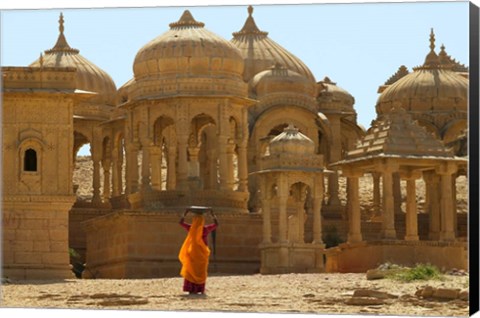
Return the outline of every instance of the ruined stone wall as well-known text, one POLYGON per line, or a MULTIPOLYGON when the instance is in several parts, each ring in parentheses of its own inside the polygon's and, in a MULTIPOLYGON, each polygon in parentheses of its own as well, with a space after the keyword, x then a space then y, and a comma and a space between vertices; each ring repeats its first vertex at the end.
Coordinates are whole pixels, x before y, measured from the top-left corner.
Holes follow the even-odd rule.
POLYGON ((423 241, 377 241, 375 242, 363 242, 355 244, 342 244, 335 248, 327 252, 326 270, 329 272, 365 272, 387 262, 407 266, 414 266, 420 263, 434 265, 441 269, 450 269, 454 268, 467 270, 468 266, 467 242, 449 242, 423 241))
POLYGON ((69 263, 68 244, 68 208, 72 205, 74 198, 67 200, 61 197, 53 197, 48 201, 35 201, 36 198, 23 197, 24 201, 17 197, 17 202, 4 202, 2 214, 3 233, 2 242, 2 276, 15 279, 40 279, 63 278, 73 278, 73 274, 70 269, 69 263))

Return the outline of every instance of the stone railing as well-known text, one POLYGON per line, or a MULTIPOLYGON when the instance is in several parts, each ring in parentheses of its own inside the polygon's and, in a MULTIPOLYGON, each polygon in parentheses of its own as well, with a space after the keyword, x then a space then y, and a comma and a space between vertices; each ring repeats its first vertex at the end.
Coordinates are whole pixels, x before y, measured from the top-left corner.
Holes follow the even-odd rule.
POLYGON ((46 67, 41 68, 39 67, 3 67, 1 70, 3 74, 3 84, 6 89, 55 89, 62 90, 60 89, 74 90, 76 82, 76 69, 71 67, 62 68, 46 67))

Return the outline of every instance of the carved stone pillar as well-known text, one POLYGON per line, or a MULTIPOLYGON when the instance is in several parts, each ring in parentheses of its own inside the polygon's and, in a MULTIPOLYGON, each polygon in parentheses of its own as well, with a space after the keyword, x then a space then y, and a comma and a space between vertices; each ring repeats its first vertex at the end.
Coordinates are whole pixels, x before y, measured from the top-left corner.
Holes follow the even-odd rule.
POLYGON ((228 164, 227 155, 228 141, 228 137, 226 136, 219 136, 218 141, 218 148, 217 146, 219 157, 218 155, 219 160, 220 174, 220 189, 223 190, 228 190, 228 164))
POLYGON ((435 172, 430 171, 423 174, 426 185, 427 208, 429 215, 429 240, 439 240, 440 238, 440 190, 439 186, 440 178, 435 172))
POLYGON ((285 177, 281 176, 279 179, 278 188, 278 193, 279 219, 278 223, 279 229, 279 242, 284 243, 288 242, 287 233, 287 203, 289 191, 287 181, 285 177))
POLYGON ((149 149, 150 156, 151 176, 151 185, 152 189, 159 191, 161 191, 161 176, 162 154, 161 149, 160 147, 155 145, 151 145, 149 149))
MULTIPOLYGON (((340 161, 341 159, 342 146, 341 139, 341 127, 340 116, 334 115, 328 117, 331 123, 332 135, 332 143, 329 148, 330 152, 330 161, 331 163, 340 161)), ((341 205, 339 197, 338 172, 334 169, 334 173, 330 174, 328 178, 328 206, 339 206, 341 205)))
POLYGON ((132 143, 127 146, 127 193, 129 194, 133 193, 138 192, 138 155, 139 147, 138 143, 132 143))
POLYGON ((382 173, 383 187, 383 200, 382 223, 382 230, 383 238, 388 239, 396 239, 395 221, 394 214, 394 206, 393 183, 393 175, 394 169, 386 164, 381 169, 382 173))
POLYGON ((349 226, 348 237, 348 243, 362 242, 361 225, 361 215, 360 211, 359 190, 359 179, 363 174, 363 173, 355 171, 352 169, 344 169, 343 171, 344 175, 348 178, 348 186, 347 199, 349 203, 348 208, 348 222, 349 226))
POLYGON ((118 152, 119 152, 117 147, 113 147, 112 158, 112 196, 115 197, 120 195, 120 188, 118 175, 119 171, 118 166, 119 162, 118 157, 118 152))
POLYGON ((263 233, 263 243, 271 243, 271 197, 269 191, 269 182, 265 179, 269 176, 260 177, 261 197, 262 210, 263 228, 262 227, 263 233))
POLYGON ((103 160, 102 162, 102 166, 104 173, 103 195, 104 202, 108 201, 111 195, 110 177, 110 173, 111 161, 109 160, 103 160))
POLYGON ((380 216, 381 214, 381 204, 380 183, 380 173, 376 172, 374 172, 373 174, 372 172, 373 184, 373 216, 380 216))
POLYGON ((149 141, 145 141, 143 146, 142 144, 142 165, 141 170, 142 176, 141 181, 142 187, 142 191, 147 191, 150 187, 150 143, 149 141))
POLYGON ((188 190, 188 181, 187 183, 188 175, 188 164, 187 155, 188 139, 188 135, 183 134, 181 135, 177 135, 178 147, 178 170, 177 174, 178 178, 177 182, 178 184, 178 189, 183 190, 188 190))
POLYGON ((244 192, 248 192, 248 175, 247 154, 247 144, 246 142, 244 143, 240 143, 238 149, 238 172, 239 184, 238 191, 244 192))
POLYGON ((393 185, 394 205, 394 213, 396 214, 400 214, 402 213, 401 204, 402 206, 401 186, 401 180, 398 172, 394 173, 393 172, 392 179, 393 185))
POLYGON ((418 231, 418 216, 417 212, 416 189, 416 179, 420 178, 420 173, 411 173, 403 177, 407 180, 407 189, 406 220, 406 231, 405 240, 412 240, 416 241, 419 240, 418 231))
POLYGON ((167 172, 167 190, 175 190, 176 188, 176 159, 176 155, 177 149, 175 145, 169 145, 168 148, 167 172))
POLYGON ((92 154, 93 164, 93 193, 92 202, 95 203, 101 203, 100 190, 100 167, 101 155, 100 151, 97 147, 93 146, 90 150, 92 154))
POLYGON ((441 225, 440 240, 447 241, 454 241, 455 239, 454 216, 454 212, 452 190, 452 175, 457 171, 457 167, 453 164, 445 164, 437 168, 436 171, 440 176, 441 190, 441 225))
POLYGON ((323 174, 319 174, 314 180, 313 199, 313 243, 319 244, 323 244, 322 233, 322 220, 321 213, 323 198, 324 189, 323 182, 323 174))
MULTIPOLYGON (((230 138, 227 143, 226 155, 227 161, 226 173, 227 181, 226 179, 227 186, 229 190, 233 190, 235 184, 234 175, 234 157, 236 145, 230 138)), ((238 165, 238 160, 237 163, 238 165)))

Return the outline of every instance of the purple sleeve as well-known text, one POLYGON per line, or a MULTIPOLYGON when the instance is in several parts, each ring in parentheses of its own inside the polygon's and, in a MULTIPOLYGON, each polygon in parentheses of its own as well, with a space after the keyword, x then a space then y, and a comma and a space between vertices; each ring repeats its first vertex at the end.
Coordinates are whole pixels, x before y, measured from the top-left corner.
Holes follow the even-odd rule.
POLYGON ((218 226, 218 224, 213 223, 205 226, 205 230, 206 234, 207 234, 215 230, 218 226))
POLYGON ((179 223, 185 230, 189 231, 189 228, 190 230, 191 225, 185 222, 184 219, 185 218, 182 218, 179 223))

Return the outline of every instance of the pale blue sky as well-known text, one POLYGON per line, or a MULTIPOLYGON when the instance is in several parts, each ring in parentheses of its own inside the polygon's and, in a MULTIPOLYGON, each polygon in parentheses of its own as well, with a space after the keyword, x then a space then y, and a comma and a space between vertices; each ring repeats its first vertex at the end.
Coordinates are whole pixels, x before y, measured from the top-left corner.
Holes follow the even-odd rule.
MULTIPOLYGON (((468 31, 469 3, 461 1, 446 2, 374 3, 271 5, 254 5, 254 19, 261 30, 269 32, 269 37, 298 57, 310 68, 318 82, 327 76, 355 97, 355 108, 358 114, 358 122, 366 128, 375 117, 375 104, 378 97, 377 90, 402 64, 410 68, 421 65, 429 50, 429 40, 430 28, 434 28, 436 39, 436 52, 443 43, 448 54, 467 66, 469 62, 468 31)), ((234 32, 240 30, 248 16, 247 4, 224 6, 174 7, 140 8, 3 10, 1 14, 1 66, 26 66, 38 58, 41 52, 52 47, 57 40, 59 12, 63 12, 65 21, 65 35, 70 46, 79 49, 82 55, 110 74, 118 88, 132 77, 132 65, 137 51, 148 42, 168 30, 168 24, 177 20, 185 9, 189 9, 197 21, 204 22, 207 29, 229 40, 234 32)))

